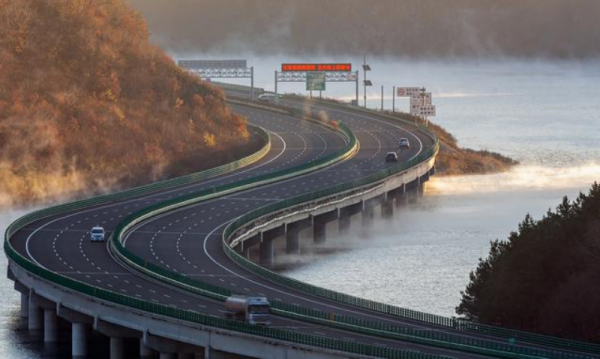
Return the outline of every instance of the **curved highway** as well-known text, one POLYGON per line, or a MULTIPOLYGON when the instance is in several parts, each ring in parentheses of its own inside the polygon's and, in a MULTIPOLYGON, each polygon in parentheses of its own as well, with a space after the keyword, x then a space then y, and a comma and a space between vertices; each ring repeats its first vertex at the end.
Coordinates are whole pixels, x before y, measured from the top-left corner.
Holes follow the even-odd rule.
MULTIPOLYGON (((356 135, 360 143, 360 149, 354 157, 327 168, 295 178, 255 188, 193 205, 152 218, 135 227, 126 237, 125 246, 135 254, 166 269, 244 294, 264 295, 271 299, 354 317, 427 330, 449 330, 390 316, 308 295, 256 276, 235 264, 223 253, 221 240, 224 227, 233 220, 252 209, 286 198, 365 176, 389 166, 384 160, 386 151, 396 150, 398 138, 408 137, 412 148, 401 152, 399 161, 407 161, 433 145, 433 140, 428 135, 400 124, 358 113, 328 109, 330 118, 343 121, 356 135)), ((196 184, 159 192, 129 200, 101 205, 81 211, 63 214, 33 223, 11 237, 11 243, 16 250, 41 266, 77 280, 115 292, 162 304, 224 317, 225 310, 222 303, 176 288, 146 277, 128 268, 115 259, 107 243, 90 243, 89 231, 93 225, 102 225, 110 233, 125 216, 154 203, 215 186, 298 165, 327 155, 344 147, 344 140, 334 132, 295 118, 249 107, 235 106, 235 111, 249 118, 252 123, 271 131, 273 144, 270 153, 255 164, 221 176, 196 184)), ((474 358, 480 356, 388 339, 373 337, 323 326, 275 317, 272 325, 301 332, 390 347, 464 358, 474 358)))

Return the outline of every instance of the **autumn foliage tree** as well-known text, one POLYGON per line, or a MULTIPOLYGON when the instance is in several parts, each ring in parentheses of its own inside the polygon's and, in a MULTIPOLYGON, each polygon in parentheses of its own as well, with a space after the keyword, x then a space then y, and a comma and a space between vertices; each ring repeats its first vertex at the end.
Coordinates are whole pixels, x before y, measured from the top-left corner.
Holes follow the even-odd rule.
POLYGON ((595 183, 587 194, 581 194, 572 202, 565 197, 555 211, 550 211, 538 222, 528 215, 520 224, 517 232, 511 233, 508 241, 493 241, 489 257, 480 261, 477 270, 471 273, 471 280, 464 292, 457 313, 472 321, 580 340, 600 342, 600 236, 600 184, 595 183))
POLYGON ((160 49, 148 43, 148 32, 144 19, 120 0, 0 0, 0 206, 69 196, 82 195, 83 191, 109 189, 140 184, 207 167, 232 159, 231 153, 247 152, 257 145, 250 142, 245 119, 232 113, 225 105, 223 94, 180 69, 160 49))

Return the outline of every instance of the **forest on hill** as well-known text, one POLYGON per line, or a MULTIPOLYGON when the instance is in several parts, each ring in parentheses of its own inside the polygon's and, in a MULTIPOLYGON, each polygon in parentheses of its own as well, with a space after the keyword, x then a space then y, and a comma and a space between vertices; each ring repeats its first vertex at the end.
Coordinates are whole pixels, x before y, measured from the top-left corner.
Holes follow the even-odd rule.
POLYGON ((225 104, 223 93, 181 70, 164 52, 148 42, 149 33, 144 18, 120 0, 0 0, 0 207, 88 195, 102 191, 137 185, 212 166, 232 159, 232 153, 247 153, 260 144, 250 141, 245 119, 232 113, 225 104))
POLYGON ((600 23, 596 20, 600 12, 600 0, 379 0, 375 1, 353 0, 179 0, 174 7, 172 0, 129 0, 131 4, 147 16, 154 41, 164 48, 179 54, 190 52, 207 52, 239 54, 243 52, 271 55, 283 54, 300 55, 380 55, 437 58, 444 57, 511 57, 524 58, 541 57, 555 59, 600 57, 600 23))
POLYGON ((481 259, 477 269, 471 273, 471 280, 464 292, 457 313, 468 319, 483 323, 567 338, 600 343, 600 269, 600 184, 594 183, 587 194, 581 194, 572 202, 565 197, 555 211, 549 211, 541 220, 535 220, 529 215, 519 224, 518 231, 511 233, 507 241, 492 241, 489 257, 481 259))

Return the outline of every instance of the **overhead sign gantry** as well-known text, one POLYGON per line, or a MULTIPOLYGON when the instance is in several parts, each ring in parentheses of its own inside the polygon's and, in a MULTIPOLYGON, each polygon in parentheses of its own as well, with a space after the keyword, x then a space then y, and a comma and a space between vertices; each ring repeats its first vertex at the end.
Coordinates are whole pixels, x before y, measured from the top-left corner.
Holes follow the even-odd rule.
POLYGON ((179 60, 178 62, 179 66, 187 69, 193 73, 205 79, 220 78, 250 78, 251 81, 250 94, 251 99, 254 99, 254 67, 247 67, 246 60, 179 60))
POLYGON ((349 63, 284 63, 281 67, 281 71, 275 71, 275 92, 277 100, 278 88, 278 84, 282 82, 305 82, 307 86, 307 91, 317 90, 320 91, 325 90, 327 82, 355 82, 356 90, 356 100, 358 103, 358 94, 359 88, 358 77, 358 71, 352 71, 352 65, 349 63))

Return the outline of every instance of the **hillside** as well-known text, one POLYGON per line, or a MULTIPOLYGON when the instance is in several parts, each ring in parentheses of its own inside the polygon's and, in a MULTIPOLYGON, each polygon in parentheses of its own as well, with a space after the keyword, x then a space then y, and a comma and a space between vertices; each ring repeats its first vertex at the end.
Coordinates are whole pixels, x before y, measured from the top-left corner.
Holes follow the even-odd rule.
POLYGON ((238 155, 250 152, 259 145, 250 141, 245 119, 230 112, 225 105, 222 92, 201 82, 182 71, 158 48, 149 44, 146 23, 142 17, 119 0, 0 0, 0 206, 19 205, 85 195, 144 183, 187 172, 209 167, 233 159, 232 152, 238 155))
POLYGON ((507 241, 492 241, 489 257, 480 261, 478 268, 471 275, 471 281, 462 295, 462 300, 457 309, 458 314, 474 321, 569 338, 600 343, 600 287, 600 242, 600 184, 595 183, 587 194, 581 194, 572 202, 565 197, 554 213, 550 211, 539 221, 534 220, 528 215, 519 226, 518 231, 511 233, 507 241))

